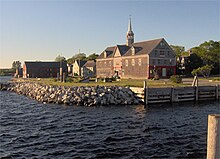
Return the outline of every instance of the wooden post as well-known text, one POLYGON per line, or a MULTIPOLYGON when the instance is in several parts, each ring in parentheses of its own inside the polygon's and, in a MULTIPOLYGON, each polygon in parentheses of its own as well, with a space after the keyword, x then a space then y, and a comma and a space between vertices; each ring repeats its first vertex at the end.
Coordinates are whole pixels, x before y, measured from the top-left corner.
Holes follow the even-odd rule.
POLYGON ((170 101, 172 104, 175 100, 174 99, 174 87, 172 85, 170 95, 170 101))
POLYGON ((195 86, 195 101, 197 102, 199 98, 199 93, 198 86, 195 86))
POLYGON ((213 114, 208 116, 208 126, 207 143, 207 159, 219 159, 220 157, 220 114, 213 114))
POLYGON ((61 66, 60 68, 60 82, 62 82, 63 76, 63 71, 61 66))
POLYGON ((57 81, 59 81, 59 73, 57 73, 57 81))
POLYGON ((144 87, 143 85, 144 89, 144 103, 146 107, 148 104, 148 89, 146 79, 144 82, 144 87))
POLYGON ((62 82, 64 82, 65 84, 66 80, 66 74, 67 73, 63 72, 63 78, 62 82))
POLYGON ((195 76, 195 97, 196 103, 198 101, 199 97, 199 91, 198 82, 198 78, 199 77, 195 76))
POLYGON ((220 85, 216 84, 216 98, 218 101, 219 97, 219 93, 218 88, 219 90, 219 86, 220 85))
POLYGON ((147 87, 147 83, 145 79, 143 85, 143 88, 146 88, 147 87))

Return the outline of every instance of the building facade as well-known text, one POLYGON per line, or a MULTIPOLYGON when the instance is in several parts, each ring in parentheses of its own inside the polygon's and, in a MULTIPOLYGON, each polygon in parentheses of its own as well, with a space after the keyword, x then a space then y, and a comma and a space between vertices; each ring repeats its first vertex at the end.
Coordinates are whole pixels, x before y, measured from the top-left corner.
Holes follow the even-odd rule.
POLYGON ((83 66, 86 62, 87 61, 79 60, 75 60, 73 64, 73 68, 72 66, 73 72, 72 70, 73 76, 82 76, 81 71, 83 66))
POLYGON ((96 77, 96 62, 94 60, 90 60, 86 62, 81 69, 81 73, 83 77, 96 77))
POLYGON ((118 76, 122 78, 146 79, 153 78, 157 74, 161 78, 167 78, 171 76, 176 74, 176 57, 174 52, 164 38, 139 42, 134 42, 134 34, 131 27, 131 18, 129 22, 128 30, 126 38, 126 45, 118 45, 106 48, 100 55, 97 59, 96 65, 97 77, 99 78, 103 77, 103 78, 107 77, 118 76))
POLYGON ((64 73, 65 72, 67 76, 67 63, 65 62, 29 62, 25 61, 23 67, 23 78, 47 78, 52 77, 54 78, 61 74, 60 73, 60 72, 64 73))

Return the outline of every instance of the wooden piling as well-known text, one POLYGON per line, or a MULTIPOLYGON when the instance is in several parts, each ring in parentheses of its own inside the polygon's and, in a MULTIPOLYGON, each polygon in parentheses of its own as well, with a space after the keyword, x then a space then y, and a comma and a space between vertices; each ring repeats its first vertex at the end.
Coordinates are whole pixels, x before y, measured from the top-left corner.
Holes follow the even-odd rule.
POLYGON ((197 102, 199 99, 199 87, 197 86, 195 86, 195 101, 197 102))
POLYGON ((144 87, 143 85, 144 89, 144 103, 146 107, 148 104, 148 92, 147 83, 145 79, 144 83, 144 87))
POLYGON ((219 88, 219 86, 220 85, 216 84, 216 97, 217 101, 219 98, 219 90, 218 92, 219 88))
POLYGON ((170 98, 170 102, 173 103, 174 101, 174 87, 172 85, 171 89, 170 98))
POLYGON ((220 114, 213 114, 208 116, 208 126, 207 143, 207 159, 219 159, 220 157, 220 114))
POLYGON ((67 73, 63 72, 63 77, 62 82, 66 83, 64 82, 66 82, 66 74, 67 73))

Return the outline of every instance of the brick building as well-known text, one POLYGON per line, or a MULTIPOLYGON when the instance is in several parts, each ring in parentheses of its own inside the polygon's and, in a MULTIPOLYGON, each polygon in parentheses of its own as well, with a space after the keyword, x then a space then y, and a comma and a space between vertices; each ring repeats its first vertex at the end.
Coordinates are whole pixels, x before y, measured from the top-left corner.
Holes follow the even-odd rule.
POLYGON ((65 62, 29 62, 25 61, 23 67, 23 78, 42 78, 57 77, 58 74, 60 74, 60 68, 62 68, 62 72, 65 72, 67 76, 67 63, 65 62))
POLYGON ((100 55, 97 59, 96 66, 96 72, 98 78, 103 77, 107 77, 118 76, 122 78, 130 78, 141 79, 145 78, 150 79, 148 78, 153 78, 155 74, 158 74, 160 78, 167 78, 171 76, 176 74, 176 57, 174 52, 164 38, 157 39, 139 42, 134 42, 134 34, 132 30, 131 23, 131 18, 129 21, 127 36, 126 39, 126 44, 122 45, 118 45, 106 48, 100 55))

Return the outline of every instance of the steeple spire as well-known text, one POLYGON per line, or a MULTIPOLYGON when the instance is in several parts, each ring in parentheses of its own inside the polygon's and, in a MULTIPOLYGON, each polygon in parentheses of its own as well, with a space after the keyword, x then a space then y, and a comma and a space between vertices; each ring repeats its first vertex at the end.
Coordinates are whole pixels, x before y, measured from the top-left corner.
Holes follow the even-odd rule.
POLYGON ((129 15, 129 20, 128 29, 126 37, 126 45, 129 46, 133 43, 134 43, 134 34, 132 30, 131 19, 131 15, 129 15))
POLYGON ((131 15, 129 15, 129 21, 128 28, 128 32, 132 31, 131 20, 131 15))

